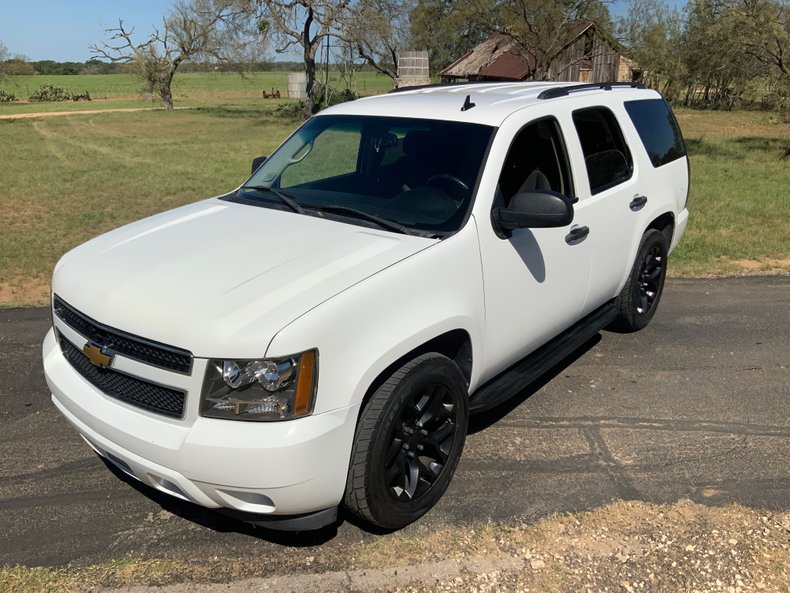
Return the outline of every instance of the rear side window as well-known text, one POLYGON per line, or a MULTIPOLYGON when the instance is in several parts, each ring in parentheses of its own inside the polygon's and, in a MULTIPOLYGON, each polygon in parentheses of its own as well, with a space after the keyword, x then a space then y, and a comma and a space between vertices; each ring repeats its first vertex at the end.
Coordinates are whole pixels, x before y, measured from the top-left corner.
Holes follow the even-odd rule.
POLYGON ((610 110, 602 107, 596 107, 573 112, 573 121, 578 134, 584 155, 591 192, 595 194, 617 185, 630 178, 633 170, 631 154, 615 116, 610 110))
POLYGON ((669 107, 663 99, 650 99, 648 100, 628 101, 624 104, 626 110, 636 129, 654 167, 658 167, 678 159, 686 155, 686 150, 678 123, 669 107))

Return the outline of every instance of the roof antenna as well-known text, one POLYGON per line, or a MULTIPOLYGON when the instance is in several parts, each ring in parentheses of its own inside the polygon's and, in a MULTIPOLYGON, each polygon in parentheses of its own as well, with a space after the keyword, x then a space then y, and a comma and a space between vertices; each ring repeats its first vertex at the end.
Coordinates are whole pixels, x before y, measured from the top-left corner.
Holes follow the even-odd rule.
POLYGON ((471 96, 467 95, 465 99, 464 103, 461 109, 462 112, 472 108, 476 106, 476 104, 472 102, 471 101, 471 96))

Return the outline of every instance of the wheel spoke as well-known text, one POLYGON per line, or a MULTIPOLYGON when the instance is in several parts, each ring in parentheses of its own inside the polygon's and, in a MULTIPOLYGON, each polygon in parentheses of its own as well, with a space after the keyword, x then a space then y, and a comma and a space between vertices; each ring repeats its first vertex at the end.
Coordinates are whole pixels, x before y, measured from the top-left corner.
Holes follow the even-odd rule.
POLYGON ((403 439, 398 437, 394 437, 385 455, 387 465, 393 463, 399 451, 402 451, 403 445, 403 439))
POLYGON ((404 492, 409 499, 413 499, 418 487, 419 479, 419 466, 416 460, 412 458, 407 458, 408 472, 406 475, 407 480, 406 485, 405 492, 404 492))
POLYGON ((648 298, 644 291, 640 291, 639 300, 639 304, 637 307, 637 311, 641 314, 647 311, 648 305, 648 298))
POLYGON ((445 452, 443 445, 449 438, 451 442, 455 431, 455 425, 450 422, 446 422, 425 437, 424 442, 437 452, 442 458, 442 462, 446 461, 447 455, 449 452, 449 446, 445 452))
POLYGON ((428 456, 419 456, 417 459, 419 464, 421 476, 425 477, 432 484, 442 471, 444 464, 428 456))
POLYGON ((431 421, 447 413, 443 404, 446 389, 439 385, 432 387, 428 395, 429 400, 422 415, 417 420, 417 426, 421 428, 428 425, 431 421))
POLYGON ((402 477, 402 482, 401 486, 404 487, 406 478, 406 460, 408 459, 405 451, 401 450, 388 468, 386 474, 386 480, 388 485, 392 486, 398 477, 402 477))

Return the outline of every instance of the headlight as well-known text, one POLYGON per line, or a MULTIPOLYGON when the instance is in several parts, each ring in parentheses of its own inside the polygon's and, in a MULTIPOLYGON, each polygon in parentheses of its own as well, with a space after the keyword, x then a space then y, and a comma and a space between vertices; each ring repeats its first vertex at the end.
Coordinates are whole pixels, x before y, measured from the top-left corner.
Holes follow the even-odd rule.
POLYGON ((255 421, 274 421, 291 419, 309 415, 313 409, 317 380, 318 353, 315 349, 300 354, 277 359, 245 360, 209 360, 202 390, 200 413, 205 417, 255 421))

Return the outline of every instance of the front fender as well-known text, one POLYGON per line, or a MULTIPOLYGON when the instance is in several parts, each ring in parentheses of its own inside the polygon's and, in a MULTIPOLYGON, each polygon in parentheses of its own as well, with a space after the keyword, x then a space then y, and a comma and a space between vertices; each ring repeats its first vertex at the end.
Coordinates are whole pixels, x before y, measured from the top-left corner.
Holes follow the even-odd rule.
POLYGON ((319 349, 319 381, 314 413, 318 414, 361 402, 368 388, 379 374, 401 357, 437 336, 455 329, 465 330, 472 339, 473 361, 470 389, 474 389, 480 372, 476 360, 482 360, 481 346, 485 319, 482 275, 476 227, 472 218, 460 232, 385 269, 342 292, 296 319, 277 333, 269 346, 267 357, 284 356, 311 348, 319 349))

